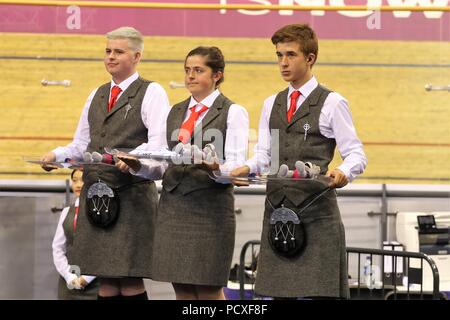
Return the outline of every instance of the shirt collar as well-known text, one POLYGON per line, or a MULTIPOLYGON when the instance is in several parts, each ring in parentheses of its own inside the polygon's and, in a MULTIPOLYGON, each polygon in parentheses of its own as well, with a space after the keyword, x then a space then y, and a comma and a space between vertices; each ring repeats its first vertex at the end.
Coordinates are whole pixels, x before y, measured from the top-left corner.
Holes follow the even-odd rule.
POLYGON ((117 84, 113 81, 115 80, 111 80, 111 88, 112 88, 117 85, 118 86, 119 86, 123 93, 136 79, 138 79, 139 76, 138 72, 135 72, 135 73, 119 84, 117 84))
POLYGON ((292 92, 296 90, 300 91, 302 96, 306 99, 317 86, 318 84, 318 82, 314 76, 309 80, 302 86, 298 89, 294 89, 290 83, 289 85, 288 98, 291 96, 292 92))
POLYGON ((78 207, 79 205, 79 199, 78 197, 75 201, 75 207, 78 207))
POLYGON ((188 108, 190 108, 198 104, 201 104, 205 106, 209 109, 212 105, 217 97, 220 95, 220 91, 217 89, 212 92, 212 93, 202 100, 203 101, 198 102, 191 96, 188 108))

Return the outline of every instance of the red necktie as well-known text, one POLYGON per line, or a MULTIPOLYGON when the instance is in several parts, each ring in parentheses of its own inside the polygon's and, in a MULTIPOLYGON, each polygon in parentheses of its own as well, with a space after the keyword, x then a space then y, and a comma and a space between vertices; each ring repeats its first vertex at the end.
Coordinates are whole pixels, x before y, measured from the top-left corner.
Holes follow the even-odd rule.
POLYGON ((195 107, 199 105, 197 105, 190 108, 191 112, 191 113, 189 117, 182 125, 180 129, 179 138, 178 136, 179 141, 180 141, 185 144, 189 142, 193 133, 194 129, 195 123, 199 117, 204 111, 208 110, 208 107, 204 106, 199 110, 195 112, 195 107))
POLYGON ((75 207, 75 212, 73 224, 74 232, 76 231, 77 220, 79 207, 77 207, 79 206, 75 207))
POLYGON ((109 113, 112 109, 114 105, 117 100, 118 95, 119 95, 122 90, 118 86, 114 86, 111 91, 110 99, 109 102, 108 107, 108 111, 109 113))
POLYGON ((296 108, 298 97, 302 94, 298 91, 296 90, 292 92, 290 99, 290 106, 287 113, 287 118, 289 124, 296 110, 296 108))

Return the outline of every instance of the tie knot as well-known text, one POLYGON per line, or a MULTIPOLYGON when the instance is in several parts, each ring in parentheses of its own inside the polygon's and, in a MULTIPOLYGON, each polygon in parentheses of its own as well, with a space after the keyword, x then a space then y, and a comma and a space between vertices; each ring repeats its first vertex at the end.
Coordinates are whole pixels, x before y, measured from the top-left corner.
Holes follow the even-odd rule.
POLYGON ((113 86, 112 90, 111 91, 111 95, 115 97, 117 97, 118 94, 122 91, 120 87, 118 86, 113 86))
POLYGON ((113 86, 111 90, 110 99, 108 105, 108 112, 110 112, 112 108, 113 108, 118 97, 118 96, 122 90, 121 89, 119 86, 113 86))
POLYGON ((182 125, 180 129, 180 133, 178 139, 185 144, 188 143, 191 138, 194 131, 195 125, 195 123, 203 112, 209 109, 208 108, 208 107, 201 104, 196 105, 189 108, 191 112, 188 118, 182 125), (196 107, 199 107, 202 106, 199 110, 195 111, 196 107))
POLYGON ((192 113, 200 114, 207 110, 208 108, 205 106, 201 104, 197 104, 197 105, 192 106, 190 109, 192 113), (200 107, 200 106, 202 107, 197 109, 197 107, 200 107))
POLYGON ((292 92, 291 95, 291 99, 296 99, 301 95, 300 91, 296 90, 292 92))

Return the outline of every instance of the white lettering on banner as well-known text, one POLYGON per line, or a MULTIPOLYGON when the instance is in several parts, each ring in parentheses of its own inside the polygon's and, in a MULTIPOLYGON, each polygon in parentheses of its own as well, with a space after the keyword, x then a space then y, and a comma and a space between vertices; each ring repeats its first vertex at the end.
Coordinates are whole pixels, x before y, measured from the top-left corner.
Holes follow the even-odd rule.
MULTIPOLYGON (((433 7, 447 6, 450 0, 387 0, 389 6, 417 6, 422 7, 424 6, 433 7)), ((423 11, 425 17, 431 19, 440 19, 444 13, 441 11, 433 12, 427 11, 423 11)), ((394 11, 393 13, 394 17, 399 18, 407 18, 411 16, 411 11, 394 11)))
MULTIPOLYGON (((269 10, 258 10, 260 11, 252 10, 245 10, 241 9, 243 10, 238 10, 238 12, 248 15, 262 15, 267 14, 271 11, 269 10)), ((267 0, 250 0, 248 1, 254 2, 258 4, 265 5, 271 5, 271 2, 267 0)))
MULTIPOLYGON (((416 6, 421 7, 445 7, 449 5, 450 0, 387 0, 387 6, 397 6, 412 7, 416 6)), ((280 5, 291 6, 295 5, 302 6, 327 6, 326 0, 274 0, 273 3, 268 0, 248 0, 248 2, 264 5, 280 5)), ((352 18, 357 18, 371 16, 378 6, 379 7, 383 5, 383 0, 367 0, 368 11, 336 11, 341 15, 352 18), (370 10, 372 8, 375 10, 370 10)), ((264 15, 270 13, 270 10, 247 10, 239 9, 238 12, 245 15, 264 15)), ((423 13, 426 18, 431 19, 439 19, 443 16, 443 11, 424 11, 423 13)), ((395 18, 407 18, 411 16, 411 11, 392 11, 395 18)), ((345 0, 329 0, 328 6, 337 6, 346 7, 345 0)), ((279 15, 287 16, 291 16, 294 14, 294 10, 279 10, 279 15)), ((325 11, 321 10, 314 10, 309 13, 314 16, 325 16, 325 11)), ((225 5, 229 2, 226 0, 220 0, 220 4, 225 5)), ((220 14, 227 14, 227 9, 221 9, 220 14)), ((244 4, 242 1, 240 4, 244 4)))
POLYGON ((67 29, 72 30, 77 30, 81 29, 81 11, 79 6, 72 5, 68 7, 67 8, 66 13, 71 14, 67 19, 66 21, 66 25, 67 29))
POLYGON ((378 9, 378 11, 375 11, 367 18, 366 25, 369 30, 375 30, 373 29, 380 30, 381 28, 381 13, 378 9))
MULTIPOLYGON (((238 12, 245 15, 264 15, 269 13, 271 11, 269 10, 251 10, 239 9, 238 12)), ((249 0, 247 1, 253 2, 259 5, 271 5, 272 3, 268 0, 249 0)), ((220 4, 227 4, 227 0, 220 0, 220 4)), ((225 14, 226 12, 226 10, 225 9, 221 9, 220 12, 221 14, 225 14)))
MULTIPOLYGON (((338 13, 344 16, 351 17, 355 17, 355 18, 368 16, 372 14, 372 11, 338 11, 338 13)), ((380 7, 382 4, 382 0, 368 0, 367 2, 367 6, 370 7, 380 7)), ((330 6, 338 6, 345 7, 346 5, 344 1, 345 0, 330 0, 330 6)))
MULTIPOLYGON (((290 6, 294 5, 296 3, 300 6, 325 6, 325 0, 279 0, 279 5, 283 5, 290 6)), ((326 12, 322 10, 313 10, 312 12, 311 10, 311 15, 316 16, 323 16, 326 12)), ((293 15, 293 10, 280 10, 279 13, 281 15, 293 15)))

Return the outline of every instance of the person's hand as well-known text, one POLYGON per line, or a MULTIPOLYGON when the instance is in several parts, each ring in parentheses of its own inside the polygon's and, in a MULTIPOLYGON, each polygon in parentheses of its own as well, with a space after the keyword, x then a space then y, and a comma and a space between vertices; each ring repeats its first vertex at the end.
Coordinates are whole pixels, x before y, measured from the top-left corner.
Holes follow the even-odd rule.
MULTIPOLYGON (((43 162, 55 162, 56 158, 56 157, 55 153, 51 152, 49 152, 42 156, 40 160, 43 162)), ((58 168, 57 166, 50 164, 42 164, 41 167, 46 171, 50 171, 58 168)))
POLYGON ((75 278, 69 282, 70 286, 68 286, 70 290, 74 290, 74 289, 78 290, 82 289, 82 288, 79 282, 79 278, 75 278))
POLYGON ((220 164, 219 166, 220 161, 216 152, 215 152, 213 146, 211 150, 211 148, 204 148, 202 153, 194 144, 193 148, 194 164, 199 168, 209 172, 220 170, 220 164), (195 164, 197 162, 201 162, 199 164, 195 164))
POLYGON ((121 172, 125 173, 129 173, 130 168, 124 161, 120 160, 118 160, 115 164, 116 168, 120 170, 121 172))
POLYGON ((211 171, 210 172, 219 170, 220 168, 219 164, 215 162, 213 163, 208 163, 204 161, 199 166, 199 167, 207 171, 211 171))
POLYGON ((329 184, 330 187, 333 188, 341 188, 348 184, 348 180, 344 173, 339 169, 335 168, 335 169, 330 172, 330 171, 325 175, 333 179, 329 184))
POLYGON ((77 279, 79 284, 79 285, 81 289, 84 289, 88 284, 88 283, 83 276, 81 276, 77 279))
MULTIPOLYGON (((246 165, 243 166, 237 168, 232 171, 231 170, 230 176, 237 177, 248 177, 251 168, 246 165)), ((249 186, 249 183, 247 182, 242 181, 238 180, 234 179, 236 180, 232 180, 232 183, 237 186, 249 186)))
POLYGON ((118 159, 130 168, 135 172, 138 172, 141 168, 141 163, 137 158, 127 155, 122 155, 118 154, 117 157, 118 159))
POLYGON ((213 162, 207 162, 203 160, 201 164, 195 165, 199 168, 206 171, 211 172, 216 171, 220 169, 219 163, 215 161, 213 162))

